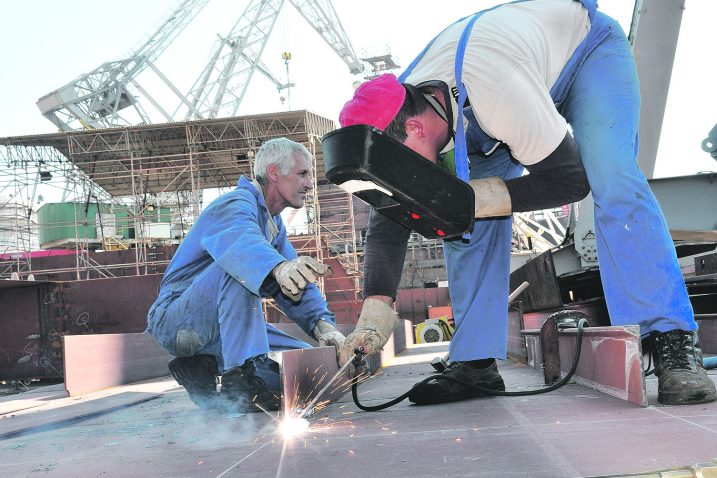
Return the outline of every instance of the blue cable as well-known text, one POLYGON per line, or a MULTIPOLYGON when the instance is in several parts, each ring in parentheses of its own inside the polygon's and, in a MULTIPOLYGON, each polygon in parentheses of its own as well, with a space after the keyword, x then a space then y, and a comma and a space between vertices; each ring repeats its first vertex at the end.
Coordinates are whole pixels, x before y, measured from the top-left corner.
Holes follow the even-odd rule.
POLYGON ((712 369, 717 368, 717 356, 712 356, 714 357, 704 358, 703 360, 703 364, 705 369, 712 369))

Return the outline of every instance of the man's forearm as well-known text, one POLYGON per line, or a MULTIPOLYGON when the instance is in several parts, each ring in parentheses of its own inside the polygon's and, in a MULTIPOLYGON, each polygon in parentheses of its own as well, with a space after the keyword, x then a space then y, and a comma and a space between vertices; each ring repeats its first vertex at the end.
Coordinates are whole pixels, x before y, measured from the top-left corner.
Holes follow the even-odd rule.
POLYGON ((392 301, 396 294, 401 277, 410 230, 386 217, 372 209, 370 216, 364 252, 364 297, 375 296, 387 297, 392 301))

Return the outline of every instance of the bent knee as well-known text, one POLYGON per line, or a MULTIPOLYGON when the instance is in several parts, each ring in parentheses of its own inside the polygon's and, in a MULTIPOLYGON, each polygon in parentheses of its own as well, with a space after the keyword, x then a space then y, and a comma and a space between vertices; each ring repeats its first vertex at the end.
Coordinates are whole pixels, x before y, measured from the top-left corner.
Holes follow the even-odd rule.
POLYGON ((201 350, 204 345, 204 343, 200 336, 193 330, 181 329, 176 334, 174 355, 181 357, 192 356, 197 354, 201 350))

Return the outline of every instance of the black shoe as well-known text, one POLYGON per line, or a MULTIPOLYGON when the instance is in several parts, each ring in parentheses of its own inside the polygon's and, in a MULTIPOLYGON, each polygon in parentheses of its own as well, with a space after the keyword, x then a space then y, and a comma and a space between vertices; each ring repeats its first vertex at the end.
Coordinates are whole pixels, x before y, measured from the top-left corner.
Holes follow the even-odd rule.
POLYGON ((176 381, 186 389, 191 400, 200 408, 215 408, 218 395, 216 391, 216 380, 218 365, 214 356, 204 354, 187 357, 178 357, 171 360, 168 364, 170 372, 176 381))
POLYGON ((717 397, 714 384, 707 374, 703 366, 701 350, 697 344, 697 335, 694 331, 673 330, 668 332, 653 334, 653 348, 652 352, 655 362, 655 374, 658 378, 658 401, 663 404, 670 405, 695 404, 715 401, 717 397))
POLYGON ((498 371, 496 362, 494 360, 487 368, 478 368, 470 362, 451 362, 442 374, 449 379, 435 378, 424 384, 417 384, 411 391, 408 398, 411 402, 420 405, 435 404, 463 400, 487 395, 487 394, 471 387, 457 382, 452 379, 490 389, 504 392, 505 387, 502 377, 498 371))
POLYGON ((220 395, 220 407, 231 413, 241 413, 265 411, 278 411, 281 406, 281 392, 279 388, 279 364, 262 355, 246 361, 242 366, 232 368, 222 375, 222 385, 220 395))

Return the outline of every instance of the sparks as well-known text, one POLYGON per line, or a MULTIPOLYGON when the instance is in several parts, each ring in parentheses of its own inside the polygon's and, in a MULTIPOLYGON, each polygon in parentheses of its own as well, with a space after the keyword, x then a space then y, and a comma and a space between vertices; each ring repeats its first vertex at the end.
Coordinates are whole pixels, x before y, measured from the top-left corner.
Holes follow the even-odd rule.
POLYGON ((279 424, 279 431, 285 440, 300 436, 309 428, 309 421, 306 419, 294 417, 285 417, 279 424))

